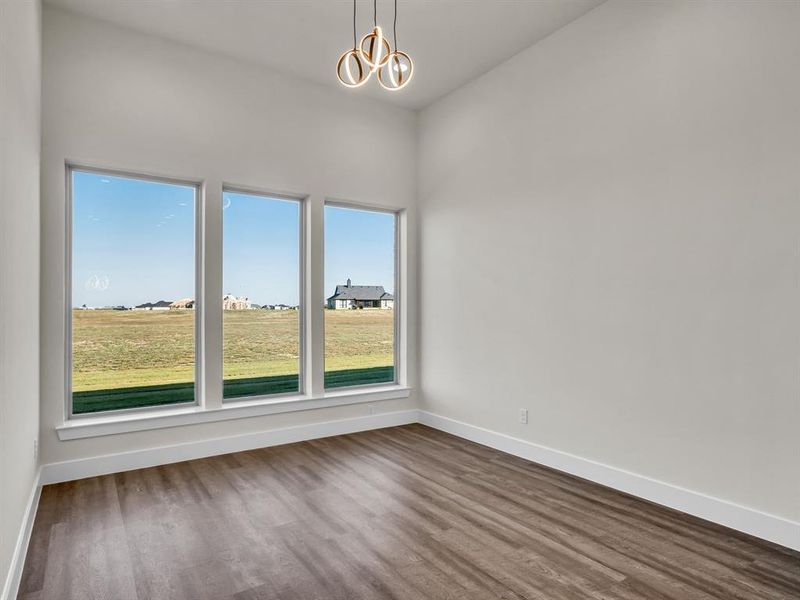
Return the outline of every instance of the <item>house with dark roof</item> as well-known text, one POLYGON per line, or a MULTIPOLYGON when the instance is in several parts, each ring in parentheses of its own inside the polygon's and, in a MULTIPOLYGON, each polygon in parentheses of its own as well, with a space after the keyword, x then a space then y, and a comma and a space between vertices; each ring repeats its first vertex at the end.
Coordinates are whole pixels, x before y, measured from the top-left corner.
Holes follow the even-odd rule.
POLYGON ((149 302, 135 306, 134 310, 168 310, 172 302, 161 300, 154 303, 149 302))
POLYGON ((347 309, 362 309, 366 308, 389 309, 393 309, 394 299, 393 295, 386 292, 383 286, 374 286, 352 285, 351 280, 348 278, 346 285, 337 285, 334 294, 327 299, 327 308, 336 310, 347 309))

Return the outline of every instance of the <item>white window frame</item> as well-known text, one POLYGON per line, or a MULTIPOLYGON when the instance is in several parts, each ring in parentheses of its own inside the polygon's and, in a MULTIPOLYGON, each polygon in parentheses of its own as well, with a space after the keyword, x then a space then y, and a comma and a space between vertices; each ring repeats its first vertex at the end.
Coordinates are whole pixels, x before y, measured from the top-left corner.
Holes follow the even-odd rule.
POLYGON ((68 162, 66 166, 65 253, 65 421, 90 419, 99 415, 108 416, 137 414, 137 413, 172 410, 177 408, 196 407, 200 405, 203 397, 204 364, 203 323, 204 307, 202 262, 203 238, 203 212, 202 208, 203 186, 201 181, 180 179, 171 177, 89 166, 68 162), (73 310, 72 299, 73 195, 73 175, 77 172, 139 180, 154 183, 161 183, 193 188, 194 192, 194 271, 195 284, 194 335, 195 358, 194 363, 194 401, 187 402, 74 414, 73 409, 73 397, 72 314, 73 310))
MULTIPOLYGON (((257 402, 305 395, 307 335, 306 314, 306 229, 305 225, 308 211, 308 196, 293 195, 227 184, 223 183, 222 188, 223 199, 226 193, 240 194, 259 197, 268 200, 277 200, 297 203, 299 208, 298 220, 299 234, 298 270, 299 274, 298 291, 298 330, 299 340, 298 391, 281 393, 231 397, 226 399, 223 392, 221 402, 225 405, 230 405, 241 402, 257 402)), ((222 382, 224 387, 224 318, 220 320, 223 328, 222 336, 223 346, 220 352, 223 363, 222 370, 222 382)), ((221 263, 224 269, 224 233, 222 235, 222 250, 221 263)), ((224 212, 222 218, 222 228, 224 232, 224 212)), ((224 271, 222 275, 224 280, 224 271)))
MULTIPOLYGON (((380 213, 393 215, 394 252, 393 273, 394 288, 393 293, 395 300, 393 308, 393 381, 377 384, 361 384, 349 386, 334 387, 325 389, 331 391, 339 390, 343 391, 368 389, 381 385, 391 385, 400 386, 403 379, 400 374, 403 364, 401 337, 404 331, 401 321, 401 305, 398 301, 402 294, 401 285, 401 258, 406 251, 402 244, 401 229, 405 210, 341 200, 327 199, 323 206, 380 213)), ((322 334, 323 338, 323 388, 324 386, 325 359, 324 346, 326 337, 325 330, 325 320, 323 320, 322 334)), ((323 281, 324 279, 324 265, 323 267, 323 281)))
POLYGON ((70 440, 314 409, 405 398, 411 395, 406 372, 408 340, 403 308, 404 291, 401 286, 406 273, 408 215, 406 209, 334 199, 323 196, 273 190, 255 186, 228 183, 215 179, 181 177, 66 161, 65 166, 65 283, 64 287, 65 331, 65 395, 63 424, 55 428, 60 440, 70 440), (195 187, 195 402, 132 408, 72 415, 72 175, 76 171, 195 187), (299 393, 222 398, 223 367, 222 328, 223 315, 207 297, 209 289, 223 283, 222 202, 224 192, 241 193, 300 202, 300 338, 299 393), (394 214, 395 218, 394 363, 394 381, 325 389, 324 384, 325 341, 324 332, 324 214, 326 205, 394 214), (219 343, 209 347, 208 337, 218 337, 219 343))

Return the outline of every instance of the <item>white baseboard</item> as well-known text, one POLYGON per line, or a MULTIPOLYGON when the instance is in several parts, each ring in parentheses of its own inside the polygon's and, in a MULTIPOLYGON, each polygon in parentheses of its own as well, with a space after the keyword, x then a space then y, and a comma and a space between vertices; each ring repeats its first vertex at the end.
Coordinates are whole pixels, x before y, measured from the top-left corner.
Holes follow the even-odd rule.
POLYGON ((800 551, 800 523, 791 521, 736 504, 587 459, 425 411, 420 411, 419 422, 434 428, 457 436, 609 487, 691 515, 800 551))
POLYGON ((418 410, 406 410, 290 427, 234 436, 140 450, 43 465, 40 479, 43 485, 126 471, 218 455, 368 430, 418 422, 418 410))
POLYGON ((6 589, 17 589, 9 585, 18 585, 39 493, 40 485, 48 484, 207 457, 216 455, 418 422, 460 437, 618 490, 685 513, 800 551, 800 523, 795 522, 584 458, 424 411, 407 410, 291 427, 235 436, 43 465, 29 505, 6 589))
POLYGON ((37 469, 32 488, 25 511, 15 547, 12 555, 8 573, 0 596, 0 600, 15 600, 17 596, 29 543, 38 506, 41 490, 41 469, 37 469))

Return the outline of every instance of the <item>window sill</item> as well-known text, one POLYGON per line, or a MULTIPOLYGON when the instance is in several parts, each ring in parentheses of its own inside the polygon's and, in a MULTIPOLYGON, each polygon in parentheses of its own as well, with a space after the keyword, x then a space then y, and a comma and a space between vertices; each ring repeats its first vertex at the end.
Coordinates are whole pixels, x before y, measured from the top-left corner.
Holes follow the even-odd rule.
POLYGON ((356 389, 349 389, 338 391, 330 391, 319 397, 313 397, 306 395, 288 396, 272 399, 247 400, 227 404, 215 409, 206 409, 196 406, 171 410, 167 409, 123 415, 83 417, 71 420, 56 428, 59 439, 63 441, 155 429, 181 426, 275 414, 362 403, 404 398, 409 397, 411 388, 396 385, 356 389))

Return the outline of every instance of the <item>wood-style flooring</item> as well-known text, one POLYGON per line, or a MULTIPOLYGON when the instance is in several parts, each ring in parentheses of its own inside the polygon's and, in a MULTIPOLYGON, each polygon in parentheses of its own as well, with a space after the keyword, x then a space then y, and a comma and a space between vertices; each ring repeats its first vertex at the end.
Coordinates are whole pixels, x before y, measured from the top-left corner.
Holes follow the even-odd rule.
POLYGON ((800 596, 800 554, 420 425, 411 425, 190 461, 44 487, 18 597, 23 600, 162 599, 174 600, 493 599, 799 600, 800 596))

